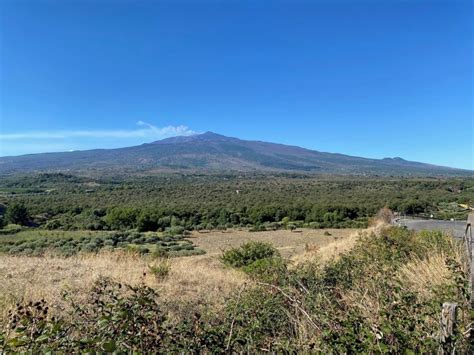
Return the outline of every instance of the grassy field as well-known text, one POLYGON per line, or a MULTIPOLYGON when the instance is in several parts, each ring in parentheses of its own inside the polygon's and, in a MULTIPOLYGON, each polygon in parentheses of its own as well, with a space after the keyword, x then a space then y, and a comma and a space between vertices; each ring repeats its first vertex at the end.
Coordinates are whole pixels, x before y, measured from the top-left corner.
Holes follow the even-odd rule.
MULTIPOLYGON (((452 301, 459 305, 459 324, 456 330, 456 345, 461 352, 468 351, 469 318, 466 288, 466 266, 461 246, 450 238, 439 233, 414 233, 398 228, 389 228, 380 224, 367 230, 346 229, 257 232, 243 230, 194 232, 186 238, 207 254, 184 257, 166 258, 122 248, 101 249, 96 252, 81 251, 70 256, 47 253, 40 256, 0 253, 0 331, 0 349, 41 351, 45 349, 67 351, 80 348, 84 351, 141 350, 159 348, 165 352, 200 351, 208 352, 249 351, 364 352, 431 352, 438 348, 436 336, 441 302, 452 301), (233 267, 226 262, 237 256, 246 257, 245 267, 233 267), (258 257, 259 249, 272 251, 270 257, 258 257), (242 245, 247 245, 249 254, 239 254, 242 245)), ((80 240, 86 234, 91 238, 99 238, 103 232, 50 232, 40 236, 29 231, 17 234, 26 240, 68 238, 80 240)), ((14 236, 2 236, 10 241, 14 236)))
POLYGON ((222 251, 229 248, 238 246, 245 242, 253 240, 272 243, 281 253, 284 257, 290 257, 303 254, 306 249, 323 247, 340 239, 346 239, 350 236, 357 234, 358 231, 353 229, 319 229, 315 230, 309 229, 300 229, 292 232, 288 230, 282 230, 258 232, 250 232, 246 230, 212 231, 207 233, 197 232, 192 232, 190 240, 209 255, 214 256, 220 255, 222 251))
MULTIPOLYGON (((350 245, 356 233, 353 229, 338 229, 336 230, 303 230, 299 232, 282 231, 264 232, 233 231, 202 233, 194 232, 189 239, 207 254, 202 255, 170 259, 171 273, 165 280, 159 280, 150 272, 150 268, 157 260, 155 255, 142 255, 124 250, 104 250, 98 253, 83 252, 66 258, 60 254, 50 253, 43 256, 33 256, 0 254, 0 298, 4 311, 11 305, 21 300, 45 299, 56 304, 61 302, 61 292, 65 289, 81 292, 90 288, 95 281, 102 277, 109 277, 116 281, 134 285, 143 283, 151 287, 159 288, 165 299, 175 300, 180 299, 186 303, 200 300, 215 304, 220 302, 244 280, 244 275, 237 271, 226 268, 218 261, 223 250, 240 245, 248 240, 271 242, 286 256, 300 259, 306 255, 314 254, 322 248, 323 253, 329 250, 328 246, 335 246, 334 254, 350 245)), ((83 231, 22 231, 18 235, 0 236, 1 242, 19 240, 32 241, 45 238, 49 240, 60 238, 71 238, 79 240, 84 237, 97 238, 106 236, 111 233, 83 231)))

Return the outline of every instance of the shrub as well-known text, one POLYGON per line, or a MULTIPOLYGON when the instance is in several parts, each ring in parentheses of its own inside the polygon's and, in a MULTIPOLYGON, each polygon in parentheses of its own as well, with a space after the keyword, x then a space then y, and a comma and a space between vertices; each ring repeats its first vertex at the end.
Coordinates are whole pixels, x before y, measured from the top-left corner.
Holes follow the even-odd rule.
POLYGON ((152 257, 156 258, 160 258, 168 256, 168 250, 161 246, 157 246, 152 252, 152 257))
POLYGON ((171 265, 168 259, 162 259, 149 266, 149 271, 154 275, 156 280, 160 282, 167 278, 171 270, 171 265))
POLYGON ((292 324, 291 315, 288 311, 285 299, 281 293, 276 293, 271 290, 264 287, 254 287, 243 291, 240 297, 235 297, 228 303, 226 311, 228 319, 234 319, 234 327, 232 335, 229 341, 230 347, 234 349, 237 353, 252 349, 260 349, 264 346, 267 351, 273 350, 274 344, 277 344, 279 338, 290 338, 292 333, 292 324))
POLYGON ((174 227, 170 227, 165 230, 166 233, 172 236, 181 235, 185 232, 185 228, 181 226, 172 226, 174 227))
POLYGON ((5 215, 5 219, 10 223, 21 225, 28 225, 30 221, 30 217, 27 209, 23 204, 19 204, 15 203, 8 207, 5 215))
POLYGON ((181 322, 177 323, 168 318, 158 303, 158 294, 152 289, 142 285, 135 287, 113 282, 107 279, 101 279, 95 284, 85 300, 78 302, 66 293, 65 299, 69 306, 69 313, 57 318, 50 316, 49 308, 45 301, 18 305, 10 317, 8 331, 0 333, 0 351, 7 353, 25 352, 30 353, 57 352, 62 353, 122 353, 149 352, 154 349, 159 353, 224 353, 226 334, 220 318, 211 322, 201 319, 200 313, 196 313, 181 322))
POLYGON ((317 222, 310 222, 308 225, 309 228, 313 229, 317 229, 321 228, 321 224, 317 222))
POLYGON ((273 245, 269 243, 251 241, 241 245, 240 247, 236 248, 232 248, 224 252, 221 257, 221 261, 226 265, 238 268, 250 265, 257 260, 276 257, 280 255, 277 249, 273 247, 273 245))
POLYGON ((265 231, 267 230, 265 226, 263 225, 256 225, 249 228, 249 232, 258 232, 265 231))
POLYGON ((244 267, 243 266, 243 271, 247 273, 251 277, 256 280, 268 283, 275 284, 284 284, 287 276, 287 267, 286 263, 283 258, 277 257, 269 258, 259 259, 244 267))
POLYGON ((106 239, 105 241, 104 239, 104 246, 112 246, 112 248, 115 244, 114 240, 110 239, 106 239))

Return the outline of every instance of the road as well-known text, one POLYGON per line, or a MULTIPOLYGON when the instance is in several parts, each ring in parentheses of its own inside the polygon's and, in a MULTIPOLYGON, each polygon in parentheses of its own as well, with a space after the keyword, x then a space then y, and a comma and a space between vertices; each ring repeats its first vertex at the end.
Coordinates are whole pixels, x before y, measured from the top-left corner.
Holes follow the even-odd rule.
POLYGON ((408 229, 417 231, 424 230, 438 230, 450 233, 452 233, 454 237, 463 238, 466 226, 466 221, 449 221, 433 220, 411 219, 400 219, 395 224, 402 226, 406 226, 408 229))

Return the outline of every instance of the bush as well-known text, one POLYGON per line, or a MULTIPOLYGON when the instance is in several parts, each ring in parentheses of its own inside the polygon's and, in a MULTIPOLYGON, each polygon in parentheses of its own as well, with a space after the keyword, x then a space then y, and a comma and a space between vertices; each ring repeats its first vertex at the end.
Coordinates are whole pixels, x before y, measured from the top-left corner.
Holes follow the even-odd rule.
POLYGON ((14 203, 8 207, 6 212, 5 219, 10 223, 14 224, 23 225, 24 226, 29 224, 30 220, 30 216, 26 207, 22 204, 20 204, 14 203))
POLYGON ((233 248, 225 251, 221 257, 221 261, 226 265, 234 267, 239 268, 250 265, 257 260, 276 257, 280 256, 280 255, 277 249, 273 247, 273 245, 269 243, 251 241, 244 244, 237 248, 233 248))
POLYGON ((250 228, 249 227, 249 232, 258 232, 265 231, 267 230, 265 226, 263 225, 256 225, 254 226, 250 228))
POLYGON ((151 265, 149 265, 149 271, 154 275, 156 280, 160 282, 167 278, 171 270, 171 265, 168 259, 163 259, 165 260, 160 260, 155 263, 151 265))
POLYGON ((160 258, 168 256, 168 250, 165 248, 161 246, 157 246, 152 252, 152 257, 156 258, 160 258))
POLYGON ((48 221, 45 225, 44 228, 50 230, 60 229, 62 226, 61 222, 58 220, 56 219, 48 221))
POLYGON ((243 266, 243 271, 248 274, 252 278, 264 282, 278 285, 285 283, 287 276, 287 267, 286 263, 283 258, 277 257, 273 257, 271 258, 259 259, 244 267, 243 266))
POLYGON ((178 226, 174 226, 166 229, 165 232, 169 235, 174 236, 178 235, 182 235, 185 231, 184 227, 178 226))
POLYGON ((229 319, 234 319, 234 329, 229 343, 236 353, 244 353, 251 349, 258 353, 257 349, 265 349, 271 353, 286 353, 283 351, 279 351, 278 347, 279 339, 290 339, 293 333, 292 315, 288 310, 287 299, 280 293, 266 287, 253 287, 243 291, 241 295, 230 300, 227 306, 226 312, 229 319))

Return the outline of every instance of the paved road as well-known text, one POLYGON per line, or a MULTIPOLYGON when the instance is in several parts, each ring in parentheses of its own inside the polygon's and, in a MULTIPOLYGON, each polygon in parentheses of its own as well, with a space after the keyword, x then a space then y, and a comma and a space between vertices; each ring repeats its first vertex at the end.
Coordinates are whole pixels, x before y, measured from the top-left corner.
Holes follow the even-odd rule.
POLYGON ((398 225, 405 226, 409 229, 418 231, 423 230, 439 230, 453 234, 454 237, 463 238, 466 226, 466 221, 450 221, 430 220, 406 219, 402 219, 397 222, 398 225))

